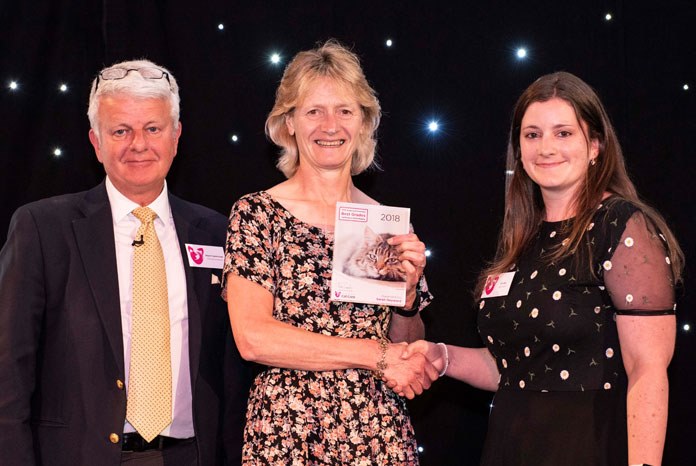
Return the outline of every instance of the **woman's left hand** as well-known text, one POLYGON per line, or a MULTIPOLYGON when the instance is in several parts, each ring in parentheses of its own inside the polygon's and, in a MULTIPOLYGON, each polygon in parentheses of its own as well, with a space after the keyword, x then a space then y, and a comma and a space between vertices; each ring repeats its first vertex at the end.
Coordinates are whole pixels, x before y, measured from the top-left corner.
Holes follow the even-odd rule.
POLYGON ((406 308, 410 308, 413 304, 416 294, 416 287, 423 273, 427 261, 425 253, 426 249, 424 244, 415 233, 394 236, 388 240, 388 243, 396 248, 399 253, 399 259, 401 262, 402 268, 406 275, 407 290, 406 301, 406 308))

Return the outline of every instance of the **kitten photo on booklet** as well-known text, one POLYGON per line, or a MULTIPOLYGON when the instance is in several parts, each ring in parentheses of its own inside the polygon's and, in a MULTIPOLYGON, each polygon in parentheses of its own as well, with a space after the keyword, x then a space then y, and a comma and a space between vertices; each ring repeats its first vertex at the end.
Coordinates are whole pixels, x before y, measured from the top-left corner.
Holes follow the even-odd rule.
POLYGON ((331 296, 331 301, 344 301, 397 306, 403 306, 405 302, 406 286, 406 276, 398 257, 398 251, 386 242, 391 236, 409 233, 410 209, 407 208, 349 203, 337 203, 335 228, 331 296))
POLYGON ((354 277, 369 278, 388 281, 406 281, 406 275, 398 259, 399 253, 396 248, 388 244, 387 240, 395 235, 387 233, 376 233, 366 224, 362 241, 358 240, 350 248, 352 250, 343 264, 342 271, 346 274, 354 277))

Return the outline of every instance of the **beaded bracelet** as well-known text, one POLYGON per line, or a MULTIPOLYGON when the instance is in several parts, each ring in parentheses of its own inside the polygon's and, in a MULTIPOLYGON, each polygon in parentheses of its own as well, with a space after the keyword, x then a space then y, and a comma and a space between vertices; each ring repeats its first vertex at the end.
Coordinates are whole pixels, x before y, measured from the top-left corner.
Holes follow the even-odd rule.
POLYGON ((439 377, 442 377, 446 372, 448 368, 449 364, 449 360, 448 349, 445 343, 440 342, 436 344, 444 349, 444 354, 445 362, 444 366, 442 370, 439 374, 439 377))
POLYGON ((380 357, 376 365, 376 369, 374 372, 374 376, 379 379, 382 379, 384 376, 384 372, 388 366, 386 362, 386 353, 388 349, 389 345, 389 341, 383 338, 379 342, 380 357))

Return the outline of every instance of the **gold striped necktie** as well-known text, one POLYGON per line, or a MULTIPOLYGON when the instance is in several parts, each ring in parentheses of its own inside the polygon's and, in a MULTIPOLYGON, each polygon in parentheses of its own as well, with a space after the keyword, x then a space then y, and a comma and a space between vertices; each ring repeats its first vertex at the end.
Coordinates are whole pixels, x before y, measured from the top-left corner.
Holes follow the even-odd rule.
POLYGON ((154 221, 157 213, 146 207, 139 207, 131 213, 142 222, 134 241, 132 311, 131 320, 131 343, 130 366, 126 416, 128 421, 146 441, 150 441, 172 422, 172 388, 169 311, 166 273, 163 252, 155 230, 154 221))

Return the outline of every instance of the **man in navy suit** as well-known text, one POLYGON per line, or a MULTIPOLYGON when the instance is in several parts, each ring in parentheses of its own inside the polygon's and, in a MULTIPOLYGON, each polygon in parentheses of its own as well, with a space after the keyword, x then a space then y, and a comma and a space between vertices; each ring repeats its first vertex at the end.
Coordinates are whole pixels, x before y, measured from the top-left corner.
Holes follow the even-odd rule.
POLYGON ((41 200, 18 208, 11 221, 7 241, 0 253, 0 465, 211 465, 239 463, 248 374, 233 344, 225 303, 220 296, 220 269, 202 260, 201 255, 225 245, 226 217, 207 208, 181 200, 168 192, 165 178, 176 154, 181 130, 178 87, 173 75, 166 69, 151 62, 143 60, 119 63, 101 71, 92 84, 88 114, 91 127, 89 138, 106 173, 105 181, 89 191, 41 200), (145 205, 155 212, 154 226, 164 255, 170 323, 172 420, 152 441, 145 440, 127 419, 133 291, 133 256, 140 222, 131 211, 145 205), (189 262, 189 249, 199 254, 189 262))

